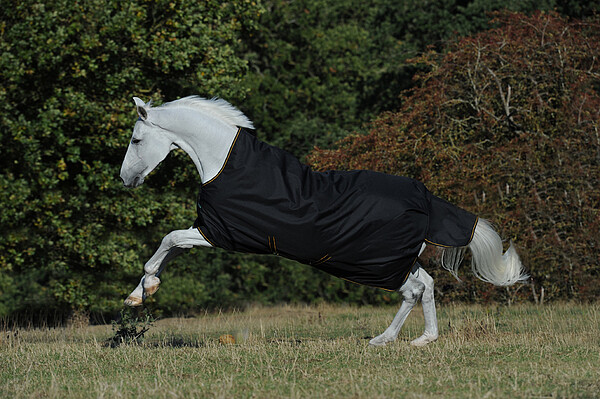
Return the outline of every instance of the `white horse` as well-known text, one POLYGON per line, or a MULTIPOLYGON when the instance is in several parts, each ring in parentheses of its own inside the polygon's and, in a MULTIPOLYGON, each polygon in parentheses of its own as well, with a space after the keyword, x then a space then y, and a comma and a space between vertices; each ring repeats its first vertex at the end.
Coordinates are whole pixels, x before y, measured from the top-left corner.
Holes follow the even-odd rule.
MULTIPOLYGON (((140 186, 146 177, 173 149, 180 148, 188 154, 196 166, 203 186, 217 178, 227 163, 241 127, 253 129, 253 123, 240 111, 222 99, 208 100, 193 96, 184 98, 153 108, 138 98, 134 98, 139 118, 134 127, 132 138, 123 162, 120 175, 126 188, 140 186)), ((443 248, 441 259, 442 266, 455 275, 467 247, 472 251, 472 268, 476 276, 482 280, 500 286, 510 285, 527 279, 518 256, 512 244, 504 255, 501 239, 488 222, 482 219, 475 219, 475 227, 467 246, 443 248)), ((404 299, 399 310, 390 326, 381 334, 370 341, 370 345, 381 346, 396 340, 403 323, 418 300, 422 300, 425 323, 424 334, 410 343, 416 346, 422 346, 436 340, 438 336, 433 279, 416 261, 416 257, 421 255, 427 244, 436 244, 419 237, 419 242, 410 243, 412 252, 417 244, 412 265, 394 288, 402 294, 404 299)), ((160 283, 158 276, 168 262, 184 251, 193 247, 210 247, 214 244, 201 228, 195 227, 174 231, 166 235, 157 251, 144 266, 145 274, 138 285, 125 301, 127 306, 140 306, 146 297, 155 293, 160 283)), ((286 256, 275 237, 268 236, 268 247, 271 252, 286 256)), ((318 267, 332 256, 325 255, 316 262, 303 262, 318 267)), ((355 247, 360 247, 361 241, 350 243, 355 247)), ((307 235, 312 233, 310 225, 307 235)))

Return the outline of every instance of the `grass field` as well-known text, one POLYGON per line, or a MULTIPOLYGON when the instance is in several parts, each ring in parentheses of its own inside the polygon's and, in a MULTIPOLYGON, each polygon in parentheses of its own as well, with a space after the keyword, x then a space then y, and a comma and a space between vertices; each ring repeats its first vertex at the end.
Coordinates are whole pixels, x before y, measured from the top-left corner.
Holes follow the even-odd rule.
POLYGON ((109 348, 103 343, 114 334, 110 326, 11 331, 3 331, 0 337, 0 398, 38 397, 43 398, 88 397, 109 398, 221 398, 337 397, 376 398, 381 397, 434 398, 600 397, 600 305, 561 304, 546 306, 520 305, 511 307, 445 306, 439 308, 440 340, 424 348, 413 348, 407 343, 421 334, 423 326, 421 309, 417 307, 409 317, 398 341, 383 348, 369 347, 367 338, 381 333, 392 319, 396 308, 320 306, 316 307, 288 306, 250 309, 246 311, 158 321, 147 331, 145 344, 109 348), (230 333, 238 336, 248 334, 244 343, 220 344, 219 336, 230 333))

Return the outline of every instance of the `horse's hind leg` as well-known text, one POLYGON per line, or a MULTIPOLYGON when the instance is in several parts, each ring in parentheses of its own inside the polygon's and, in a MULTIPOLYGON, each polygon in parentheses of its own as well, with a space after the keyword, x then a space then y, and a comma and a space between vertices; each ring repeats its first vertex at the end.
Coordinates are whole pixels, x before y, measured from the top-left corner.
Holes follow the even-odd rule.
POLYGON ((420 268, 418 262, 413 268, 406 281, 399 290, 402 294, 404 298, 400 308, 390 326, 380 335, 374 338, 370 341, 370 345, 377 346, 383 346, 390 342, 395 341, 399 333, 401 328, 410 312, 420 297, 422 296, 425 289, 425 284, 416 277, 416 274, 420 268))
POLYGON ((438 339, 438 333, 437 318, 434 297, 434 287, 433 278, 421 267, 416 271, 415 277, 425 286, 422 296, 422 306, 424 314, 425 326, 425 330, 422 336, 412 341, 410 345, 419 346, 423 346, 438 339))
POLYGON ((130 306, 140 306, 147 297, 155 293, 158 289, 160 282, 158 276, 162 271, 168 262, 178 255, 195 246, 202 246, 209 247, 211 246, 195 227, 185 230, 176 230, 166 235, 163 239, 160 246, 144 267, 145 274, 138 285, 125 301, 125 305, 130 306))

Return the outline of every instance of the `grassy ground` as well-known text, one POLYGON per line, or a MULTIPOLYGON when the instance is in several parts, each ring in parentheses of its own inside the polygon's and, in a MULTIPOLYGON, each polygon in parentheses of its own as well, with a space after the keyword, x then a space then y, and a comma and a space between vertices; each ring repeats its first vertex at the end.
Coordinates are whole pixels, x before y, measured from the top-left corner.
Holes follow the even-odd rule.
POLYGON ((366 339, 382 332, 393 317, 396 308, 344 307, 291 307, 255 308, 242 312, 209 315, 185 319, 167 319, 156 322, 147 334, 145 344, 109 348, 102 343, 114 334, 110 326, 4 332, 0 336, 0 398, 34 397, 53 398, 78 397, 128 398, 255 397, 261 398, 296 397, 356 397, 363 398, 392 397, 497 398, 596 397, 600 395, 600 305, 561 304, 541 307, 527 305, 507 307, 445 306, 438 310, 441 332, 439 341, 424 348, 411 348, 407 342, 421 334, 423 323, 421 309, 415 309, 407 321, 398 341, 383 348, 370 348, 366 339), (247 332, 248 339, 242 344, 221 344, 218 337, 228 333, 242 335, 247 332))

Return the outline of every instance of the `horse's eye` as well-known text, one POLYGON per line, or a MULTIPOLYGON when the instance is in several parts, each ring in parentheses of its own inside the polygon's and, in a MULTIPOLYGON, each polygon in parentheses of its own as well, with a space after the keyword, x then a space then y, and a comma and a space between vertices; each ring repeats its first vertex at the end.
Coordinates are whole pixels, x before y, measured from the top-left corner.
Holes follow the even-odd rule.
POLYGON ((131 142, 133 143, 131 144, 137 144, 141 142, 141 140, 139 139, 133 138, 131 142))

